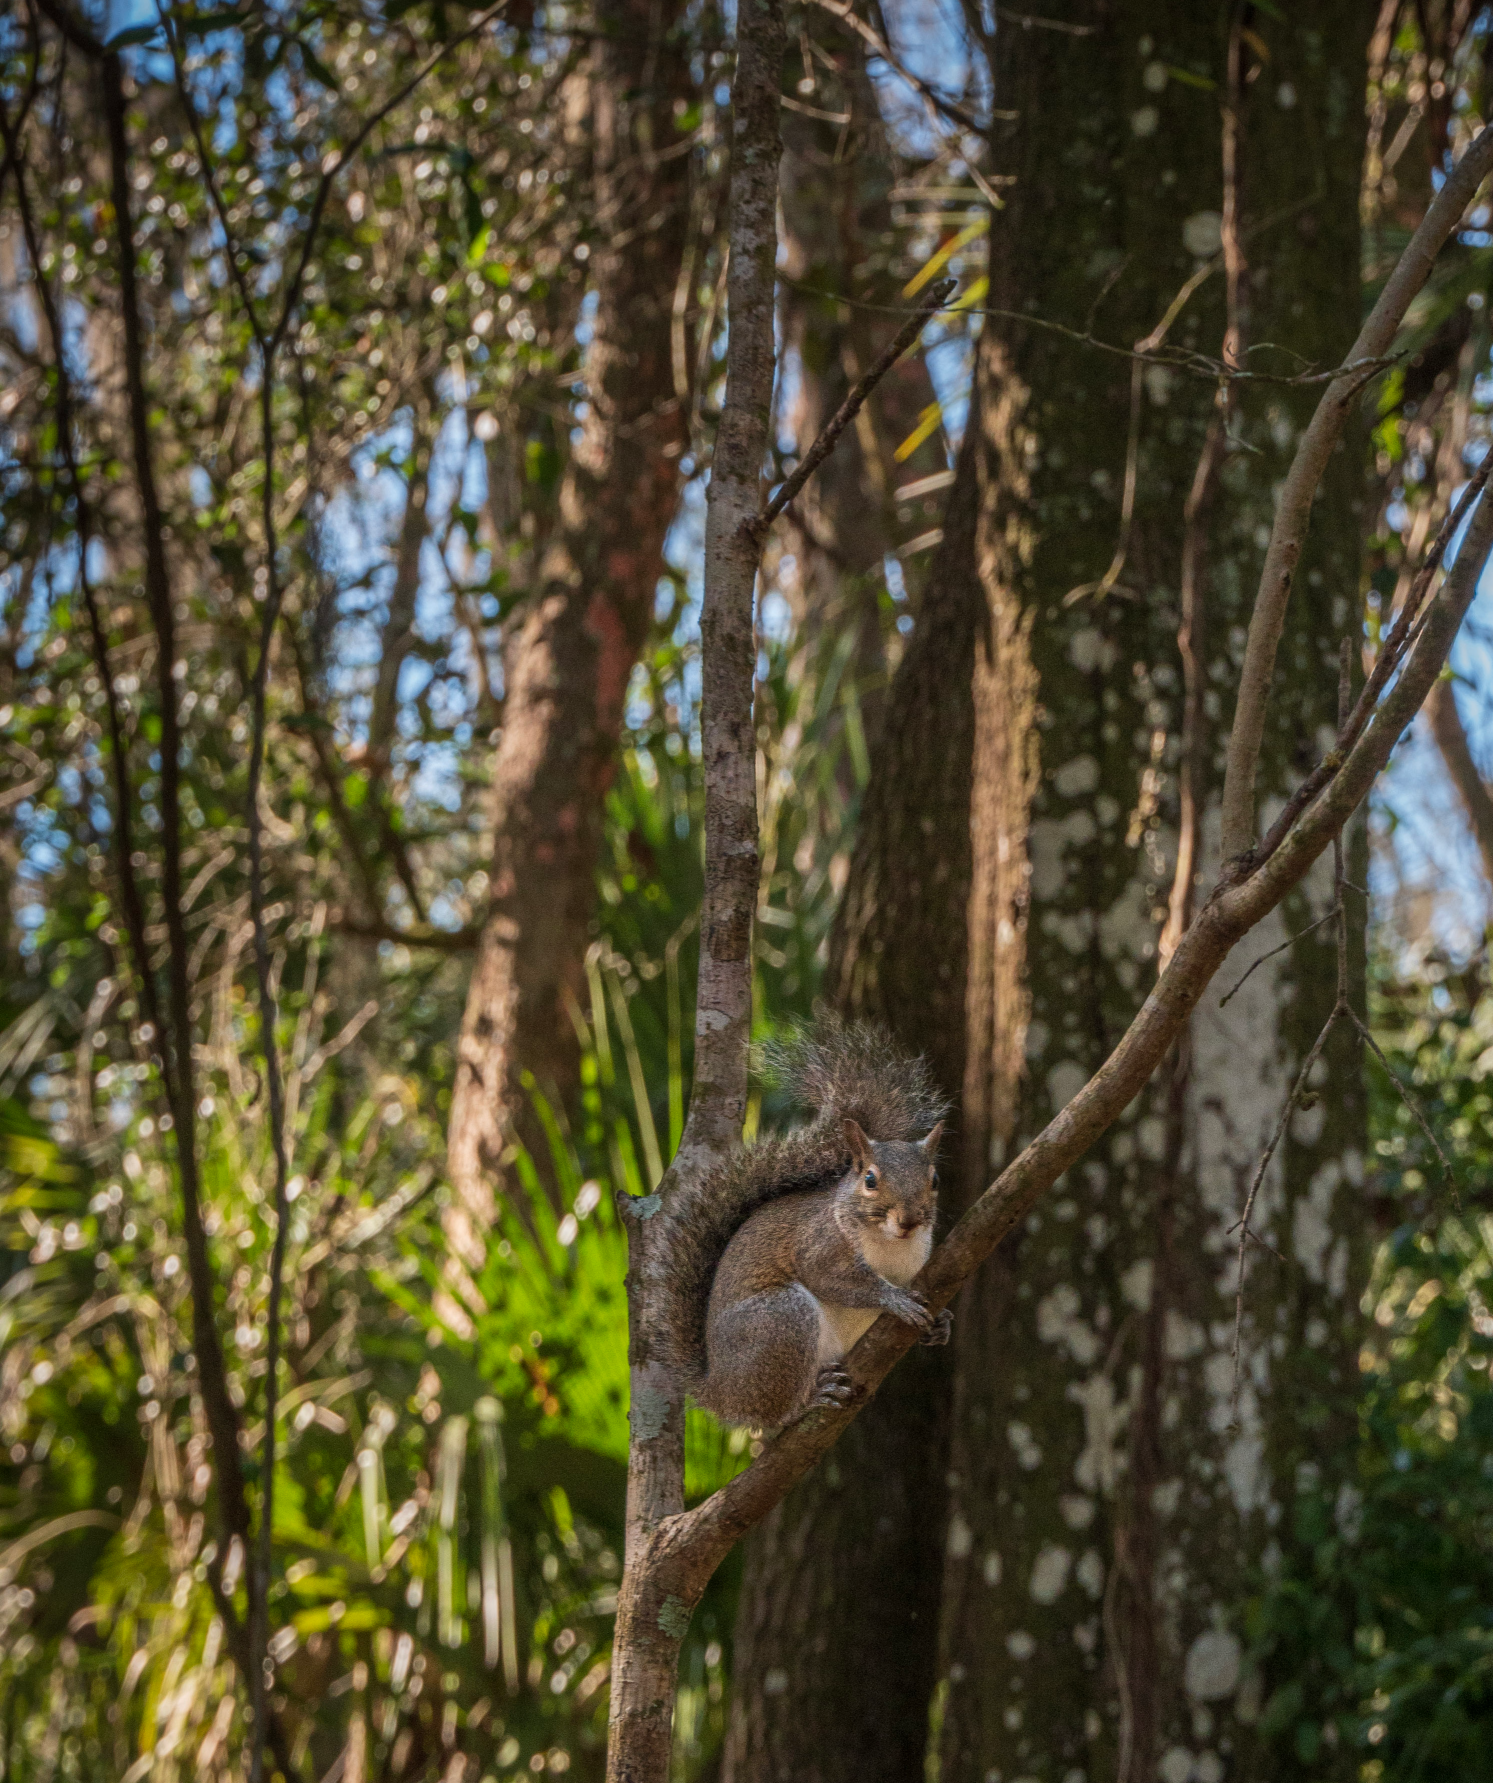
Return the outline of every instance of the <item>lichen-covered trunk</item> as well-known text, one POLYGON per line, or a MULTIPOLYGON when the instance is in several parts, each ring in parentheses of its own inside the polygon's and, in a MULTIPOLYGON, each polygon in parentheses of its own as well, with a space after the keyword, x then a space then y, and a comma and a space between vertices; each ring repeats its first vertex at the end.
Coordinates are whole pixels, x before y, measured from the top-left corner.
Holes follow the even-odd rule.
MULTIPOLYGON (((947 1350, 918 1349, 907 1355, 819 1468, 776 1507, 748 1542, 733 1665, 733 1701, 722 1777, 728 1783, 904 1783, 921 1771, 935 1671, 950 1375, 947 1350)), ((956 1092, 964 1073, 964 915, 970 876, 969 765, 973 734, 971 670, 984 601, 974 570, 975 486, 973 452, 966 449, 945 518, 945 541, 934 562, 911 639, 889 691, 826 979, 825 994, 844 1014, 883 1021, 903 1044, 926 1055, 940 1084, 956 1092)), ((945 1207, 955 1212, 962 1168, 957 1123, 939 1161, 945 1207)))
MULTIPOLYGON (((1259 1707, 1277 1683, 1250 1655, 1244 1601, 1298 1539, 1303 1505, 1349 1492, 1359 1291, 1368 1257, 1356 1200, 1365 1134, 1357 1049, 1341 1031, 1323 1058, 1326 1094, 1295 1118, 1262 1192, 1253 1227, 1282 1257, 1255 1250, 1249 1272, 1238 1427, 1231 1416, 1235 1225, 1252 1171, 1336 992, 1330 927, 1289 946, 1224 1007, 1236 970, 1224 968, 1169 1066, 959 1300, 935 1744, 942 1783, 1021 1778, 1216 1783, 1226 1776, 1332 1775, 1333 1753, 1260 1752, 1259 1707)), ((1133 381, 1131 364, 1054 333, 992 317, 979 347, 979 568, 989 612, 975 675, 974 838, 965 1142, 993 1173, 1099 1066, 1154 981, 1174 870, 1185 679, 1178 645, 1185 546, 1198 588, 1200 870, 1205 884, 1218 867, 1218 791, 1239 655, 1278 483, 1317 391, 1245 384, 1213 496, 1185 538, 1189 494, 1215 413, 1213 384, 1154 364, 1133 381), (1131 440, 1137 475, 1133 521, 1121 518, 1131 440)), ((1218 253, 1227 20, 1219 9, 1125 0, 1066 12, 1091 33, 1001 32, 996 103, 1019 114, 999 152, 1016 182, 992 233, 992 306, 1080 323, 1113 273, 1096 328, 1126 345, 1149 335, 1198 264, 1218 253)), ((1357 207, 1368 8, 1327 0, 1308 12, 1253 14, 1239 138, 1252 335, 1327 367, 1350 345, 1360 310, 1357 207)), ((1359 440, 1350 436, 1330 464, 1294 590, 1259 780, 1267 817, 1331 736, 1340 640, 1359 635, 1359 440)), ((1249 941, 1238 969, 1329 909, 1331 881, 1321 867, 1249 941)), ((1226 332, 1221 274, 1183 308, 1169 341, 1218 358, 1226 332)), ((1258 369, 1295 369, 1301 361, 1259 353, 1258 369)))
POLYGON ((590 80, 598 237, 593 274, 596 308, 585 364, 587 412, 561 491, 559 517, 538 571, 538 586, 506 646, 504 723, 493 769, 494 847, 489 902, 462 1025, 448 1134, 448 1164, 456 1201, 450 1235, 456 1250, 477 1253, 471 1231, 490 1222, 504 1148, 518 1137, 546 1156, 523 1075, 548 1097, 564 1096, 575 1080, 577 1043, 570 1005, 581 990, 602 806, 623 719, 626 689, 651 621, 665 538, 676 509, 685 416, 674 386, 670 320, 688 228, 689 155, 683 151, 673 107, 693 91, 680 0, 605 0, 598 13, 590 80))

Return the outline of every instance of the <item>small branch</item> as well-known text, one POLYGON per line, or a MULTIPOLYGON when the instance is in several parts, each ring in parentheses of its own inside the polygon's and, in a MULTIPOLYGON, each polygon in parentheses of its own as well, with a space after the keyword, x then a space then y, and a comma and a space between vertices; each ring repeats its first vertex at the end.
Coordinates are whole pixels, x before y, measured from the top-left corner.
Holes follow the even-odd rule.
POLYGON ((1335 920, 1337 912, 1334 908, 1302 930, 1288 937, 1286 941, 1269 950, 1254 961, 1230 990, 1220 999, 1219 1008, 1221 1009, 1241 990, 1252 974, 1271 959, 1293 947, 1307 935, 1335 920))
POLYGON ((925 325, 957 287, 957 279, 950 278, 934 283, 924 300, 867 372, 860 378, 794 470, 757 517, 745 523, 753 530, 758 548, 773 522, 787 509, 828 456, 878 384, 914 342, 925 325))
POLYGON ((329 916, 327 925, 330 930, 358 938, 454 953, 474 951, 480 943, 481 929, 441 930, 427 927, 418 929, 402 929, 391 923, 377 918, 365 919, 334 910, 329 916))
POLYGON ((1416 1121, 1439 1159, 1449 1188, 1459 1208, 1460 1204, 1453 1166, 1418 1104, 1393 1069, 1374 1036, 1355 1012, 1349 1009, 1349 1014, 1362 1039, 1378 1060, 1389 1077, 1404 1105, 1416 1121))

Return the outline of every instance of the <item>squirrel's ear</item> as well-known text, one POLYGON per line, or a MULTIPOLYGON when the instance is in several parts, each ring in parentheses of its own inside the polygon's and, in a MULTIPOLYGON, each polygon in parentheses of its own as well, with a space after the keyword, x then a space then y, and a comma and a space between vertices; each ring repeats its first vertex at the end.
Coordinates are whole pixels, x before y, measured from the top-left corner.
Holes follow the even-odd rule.
POLYGON ((931 1163, 936 1157, 944 1125, 944 1121, 939 1121, 923 1141, 919 1142, 919 1148, 931 1163))
POLYGON ((853 1167, 860 1172, 872 1167, 874 1160, 871 1144, 863 1130, 856 1121, 847 1117, 843 1120, 842 1127, 845 1138, 850 1148, 853 1167))

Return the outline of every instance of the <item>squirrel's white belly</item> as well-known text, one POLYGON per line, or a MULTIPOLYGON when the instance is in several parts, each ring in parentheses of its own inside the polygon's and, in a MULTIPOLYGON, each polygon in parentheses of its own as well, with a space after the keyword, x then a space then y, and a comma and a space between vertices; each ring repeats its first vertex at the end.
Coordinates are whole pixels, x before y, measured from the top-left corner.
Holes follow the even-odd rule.
MULTIPOLYGON (((886 1279, 904 1288, 924 1265, 931 1250, 932 1228, 926 1224, 904 1239, 887 1238, 876 1232, 861 1235, 860 1249, 864 1260, 886 1279)), ((843 1306, 812 1296, 819 1314, 818 1364, 822 1367, 839 1361, 880 1316, 880 1309, 843 1306)))

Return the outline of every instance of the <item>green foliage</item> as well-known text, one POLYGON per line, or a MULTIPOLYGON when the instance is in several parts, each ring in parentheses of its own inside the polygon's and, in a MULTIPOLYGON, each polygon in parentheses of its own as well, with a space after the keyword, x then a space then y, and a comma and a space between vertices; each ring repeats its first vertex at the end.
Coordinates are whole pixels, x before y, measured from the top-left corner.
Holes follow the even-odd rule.
POLYGON ((1457 1166, 1455 1196, 1420 1126, 1380 1069, 1371 1066, 1375 1212, 1388 1228, 1364 1304, 1372 1322, 1362 1352, 1361 1444, 1357 1482, 1329 1502, 1306 1481, 1295 1506, 1291 1563, 1266 1584, 1251 1618, 1259 1655, 1281 1684, 1264 1708, 1261 1731, 1314 1764, 1326 1740, 1358 1753, 1362 1783, 1452 1783, 1493 1770, 1493 1320, 1493 1219, 1486 1196, 1493 1172, 1493 1000, 1472 977, 1423 988, 1385 986, 1381 998, 1386 1052, 1457 1166))

